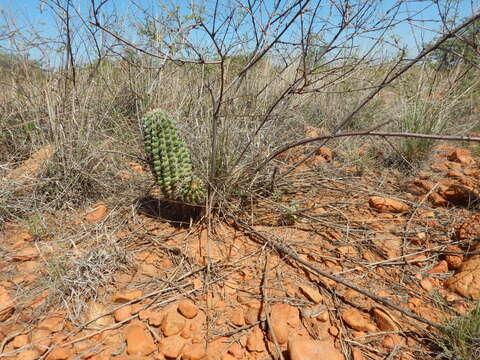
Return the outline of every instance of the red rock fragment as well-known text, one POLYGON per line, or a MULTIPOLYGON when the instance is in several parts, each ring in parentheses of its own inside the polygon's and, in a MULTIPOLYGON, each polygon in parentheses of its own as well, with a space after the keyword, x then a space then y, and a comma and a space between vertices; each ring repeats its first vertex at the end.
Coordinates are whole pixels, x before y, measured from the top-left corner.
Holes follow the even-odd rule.
POLYGON ((449 289, 456 292, 461 295, 472 299, 476 300, 480 299, 480 255, 474 255, 469 259, 464 262, 461 266, 457 274, 447 280, 446 284, 449 289))
POLYGON ((447 247, 447 253, 446 256, 445 254, 445 259, 447 263, 450 270, 454 270, 458 269, 462 265, 464 258, 462 254, 464 252, 457 246, 451 245, 447 247), (448 252, 450 252, 453 254, 449 254, 448 252))
POLYGON ((181 300, 178 305, 178 310, 182 315, 188 319, 192 319, 197 315, 199 310, 197 306, 190 300, 187 299, 181 300))
POLYGON ((107 206, 105 202, 98 202, 92 206, 92 210, 91 210, 84 215, 84 219, 88 222, 94 223, 99 221, 103 218, 104 218, 108 211, 108 210, 107 206))
POLYGON ((125 336, 127 343, 127 353, 130 355, 137 355, 146 356, 150 354, 157 349, 151 335, 144 327, 140 321, 134 322, 126 328, 125 332, 125 336))
POLYGON ((68 359, 73 356, 73 352, 72 347, 57 346, 49 353, 46 359, 47 360, 64 360, 68 359))
MULTIPOLYGON (((181 355, 186 343, 186 340, 180 336, 176 335, 175 336, 165 337, 160 340, 159 349, 162 353, 166 357, 170 359, 177 359, 181 355)), ((190 353, 190 360, 192 357, 190 353)))
POLYGON ((448 205, 448 201, 439 194, 435 192, 428 195, 429 200, 431 201, 434 206, 440 207, 444 207, 448 205))
POLYGON ((198 343, 196 344, 189 344, 185 345, 185 346, 182 353, 182 360, 201 360, 205 358, 206 358, 207 354, 205 350, 205 345, 203 344, 198 343))
POLYGON ((2 322, 8 320, 13 314, 15 310, 14 303, 11 297, 9 292, 5 287, 1 286, 0 287, 0 322, 2 322))
POLYGON ((290 314, 290 305, 282 303, 276 303, 271 306, 270 320, 271 328, 269 333, 269 337, 272 341, 273 339, 271 332, 275 335, 275 339, 279 344, 283 344, 287 343, 289 334, 288 321, 290 314))
POLYGON ((142 291, 140 290, 127 290, 123 291, 120 291, 115 294, 113 298, 113 301, 117 303, 124 303, 129 302, 138 298, 142 296, 142 291))
POLYGON ((399 213, 407 211, 411 208, 408 205, 401 201, 396 200, 377 196, 370 197, 369 203, 371 207, 378 211, 383 212, 399 213))
POLYGON ((161 328, 162 332, 166 337, 178 334, 182 331, 185 326, 186 322, 185 318, 178 313, 175 308, 171 308, 164 316, 161 324, 161 328))
POLYGON ((288 342, 288 352, 290 360, 317 360, 321 359, 330 360, 343 360, 345 359, 343 355, 339 350, 334 347, 333 343, 327 340, 323 341, 298 338, 288 342))
POLYGON ((443 273, 448 272, 448 265, 446 261, 445 260, 441 260, 441 261, 428 271, 428 273, 432 274, 443 273))
POLYGON ((371 332, 376 331, 376 326, 371 322, 367 316, 358 310, 354 308, 350 308, 342 313, 342 318, 352 329, 360 331, 371 332))
POLYGON ((249 351, 254 352, 261 352, 266 351, 266 349, 265 342, 263 337, 263 333, 260 328, 257 326, 253 328, 253 329, 247 338, 247 341, 246 346, 249 351))
POLYGON ((48 330, 52 332, 56 332, 61 331, 64 327, 65 323, 65 319, 63 316, 59 315, 53 315, 45 319, 38 325, 38 329, 41 329, 48 330))
POLYGON ((473 163, 474 161, 469 150, 467 149, 463 149, 457 148, 459 149, 456 149, 448 155, 448 160, 457 162, 462 164, 463 165, 469 165, 473 163))

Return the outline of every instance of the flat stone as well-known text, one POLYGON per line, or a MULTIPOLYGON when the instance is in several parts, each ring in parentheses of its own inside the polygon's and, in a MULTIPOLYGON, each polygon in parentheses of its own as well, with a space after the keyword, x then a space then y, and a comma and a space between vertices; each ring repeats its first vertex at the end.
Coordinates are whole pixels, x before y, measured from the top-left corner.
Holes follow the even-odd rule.
POLYGON ((469 259, 464 262, 461 266, 457 274, 452 277, 446 281, 446 285, 450 290, 454 291, 463 296, 471 299, 476 300, 480 299, 480 255, 474 255, 469 259))
POLYGON ((54 315, 45 319, 38 325, 38 329, 43 329, 48 330, 52 332, 57 332, 63 330, 65 323, 65 319, 63 316, 59 315, 54 315))
POLYGON ((157 349, 157 348, 151 335, 144 327, 140 321, 134 322, 126 328, 125 332, 125 336, 127 343, 127 353, 130 355, 137 355, 146 356, 150 354, 157 349))
POLYGON ((231 315, 231 323, 237 326, 244 326, 245 324, 245 317, 244 312, 242 308, 234 309, 231 315))
POLYGON ((369 203, 371 207, 378 211, 383 212, 399 213, 408 211, 410 208, 408 205, 401 201, 383 197, 374 196, 370 198, 369 203))
POLYGON ((181 301, 180 301, 178 305, 178 310, 180 314, 181 314, 188 319, 191 319, 195 317, 198 313, 199 309, 191 300, 185 299, 181 301))
POLYGON ((0 287, 0 322, 2 322, 8 320, 13 314, 15 310, 14 303, 9 292, 5 287, 1 286, 0 287))
POLYGON ((247 338, 246 347, 249 351, 254 352, 261 352, 266 351, 265 341, 264 340, 263 333, 260 328, 257 326, 253 328, 253 329, 250 333, 247 338))
POLYGON ((389 332, 393 332, 398 330, 398 328, 394 320, 395 319, 392 319, 391 315, 382 310, 378 308, 374 308, 372 312, 373 317, 376 324, 378 328, 382 331, 389 332))
POLYGON ((332 342, 327 340, 325 341, 314 340, 308 339, 297 338, 292 340, 288 344, 288 352, 290 360, 345 360, 344 356, 339 350, 335 348, 332 342))
POLYGON ((312 287, 308 285, 300 285, 299 287, 300 291, 304 294, 306 298, 317 304, 322 302, 323 298, 317 288, 312 287))
POLYGON ((141 290, 126 290, 124 291, 120 291, 116 293, 115 294, 113 298, 113 302, 120 303, 126 303, 141 297, 143 294, 141 290))
POLYGON ((186 345, 183 349, 182 356, 182 360, 201 360, 205 358, 206 358, 207 354, 205 350, 205 345, 200 343, 195 343, 197 344, 190 344, 186 345))
POLYGON ((129 305, 125 305, 127 306, 124 306, 114 312, 114 317, 116 322, 119 322, 123 321, 127 319, 131 316, 131 306, 129 305))
POLYGON ((186 343, 186 340, 180 336, 176 335, 162 338, 159 345, 159 349, 165 357, 175 359, 179 357, 182 353, 182 351, 186 343))
POLYGON ((19 353, 16 358, 18 360, 36 360, 38 359, 40 354, 35 350, 29 349, 25 350, 24 350, 19 353))
POLYGON ((108 211, 108 209, 106 203, 102 202, 98 202, 92 206, 92 209, 84 215, 84 219, 88 222, 94 223, 99 221, 105 217, 108 211))
POLYGON ((354 308, 350 308, 342 313, 342 319, 353 329, 358 331, 373 332, 377 330, 374 324, 370 322, 369 318, 361 312, 354 308))
POLYGON ((57 346, 49 353, 46 359, 47 360, 64 360, 68 359, 73 356, 73 352, 72 347, 57 346))
POLYGON ((12 342, 13 347, 16 349, 20 348, 28 344, 29 342, 29 338, 28 334, 24 334, 16 336, 12 342))
POLYGON ((270 320, 271 328, 269 333, 269 337, 273 342, 273 338, 271 335, 272 331, 275 336, 276 340, 279 344, 283 344, 287 343, 289 337, 289 332, 288 321, 290 313, 290 305, 282 303, 276 303, 271 306, 270 320))
POLYGON ((165 315, 163 319, 161 324, 161 328, 162 332, 166 337, 178 334, 182 331, 186 323, 185 318, 177 312, 175 308, 171 308, 165 315))

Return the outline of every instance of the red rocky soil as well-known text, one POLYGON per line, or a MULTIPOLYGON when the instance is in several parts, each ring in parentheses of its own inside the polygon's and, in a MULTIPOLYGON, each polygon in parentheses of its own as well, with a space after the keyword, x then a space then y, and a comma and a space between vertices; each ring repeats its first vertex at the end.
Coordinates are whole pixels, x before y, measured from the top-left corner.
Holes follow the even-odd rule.
MULTIPOLYGON (((185 360, 284 359, 296 360, 389 359, 433 359, 434 355, 423 339, 435 336, 435 325, 455 314, 468 312, 468 299, 478 300, 480 296, 480 218, 479 207, 480 161, 467 150, 443 144, 427 169, 408 181, 396 170, 373 170, 360 176, 356 167, 346 168, 330 149, 324 148, 295 173, 291 192, 284 191, 279 202, 288 207, 292 200, 297 200, 295 217, 288 217, 269 199, 258 201, 240 223, 230 219, 214 222, 210 228, 200 225, 185 228, 133 211, 128 204, 122 210, 106 201, 74 213, 44 217, 47 228, 40 231, 24 223, 6 223, 0 236, 0 351, 2 359, 181 359, 185 360), (125 253, 125 267, 117 266, 109 278, 100 262, 97 277, 105 274, 107 280, 92 291, 81 281, 88 282, 87 269, 78 268, 76 289, 87 289, 72 295, 61 274, 104 243, 114 244, 125 253), (346 284, 324 276, 315 269, 343 280, 346 284), (450 309, 437 305, 439 296, 450 309), (351 288, 348 283, 365 290, 363 294, 351 288), (398 312, 390 303, 408 312, 398 312), (409 313, 427 321, 414 320, 409 313), (370 294, 387 301, 375 301, 370 294), (319 171, 331 171, 332 177, 319 171)), ((138 164, 132 164, 118 175, 126 181, 136 176, 149 176, 138 164)))

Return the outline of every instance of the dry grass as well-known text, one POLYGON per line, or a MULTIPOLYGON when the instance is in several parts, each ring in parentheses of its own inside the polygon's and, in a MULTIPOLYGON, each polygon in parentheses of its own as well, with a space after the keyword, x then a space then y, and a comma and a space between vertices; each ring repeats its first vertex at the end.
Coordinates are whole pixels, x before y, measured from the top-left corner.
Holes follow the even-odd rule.
POLYGON ((463 316, 459 316, 445 323, 445 328, 441 337, 438 341, 438 344, 442 350, 442 351, 438 358, 443 359, 473 360, 480 358, 480 303, 477 304, 470 313, 463 316))
MULTIPOLYGON (((76 87, 70 83, 66 74, 60 71, 42 71, 27 64, 5 72, 0 94, 2 136, 0 140, 1 174, 5 175, 36 150, 44 145, 55 145, 55 157, 32 191, 24 196, 14 196, 15 188, 1 190, 2 217, 6 220, 16 216, 22 217, 39 209, 77 207, 99 199, 113 198, 130 199, 134 190, 115 176, 126 167, 127 162, 144 158, 139 119, 147 109, 161 107, 175 118, 191 149, 197 174, 204 179, 208 178, 211 138, 211 109, 209 87, 218 78, 218 69, 210 65, 199 66, 170 64, 157 70, 151 60, 139 58, 135 64, 124 61, 106 61, 97 68, 87 67, 77 69, 76 87)), ((226 93, 220 117, 218 167, 220 171, 220 194, 226 198, 232 196, 231 188, 241 188, 247 192, 261 188, 270 181, 272 166, 257 174, 252 172, 264 157, 283 144, 302 137, 310 125, 327 134, 337 123, 365 94, 367 90, 359 90, 377 81, 381 75, 378 68, 369 66, 359 67, 349 76, 338 81, 329 81, 340 74, 327 68, 314 75, 326 85, 321 91, 299 95, 287 95, 268 116, 264 127, 255 135, 256 129, 265 118, 265 114, 295 76, 294 67, 282 71, 267 61, 262 61, 249 71, 238 88, 226 93)), ((471 95, 478 92, 478 80, 465 80, 461 67, 440 74, 426 65, 413 69, 409 76, 397 82, 369 104, 349 125, 350 129, 364 129, 388 122, 382 129, 432 133, 464 134, 478 127, 478 120, 473 122, 476 98, 471 95)), ((385 159, 396 157, 412 162, 420 153, 425 157, 431 144, 424 140, 400 139, 386 143, 382 140, 375 140, 385 159)), ((352 152, 367 140, 359 138, 332 142, 332 146, 352 152)), ((233 62, 226 67, 226 77, 233 77, 239 67, 233 62)))

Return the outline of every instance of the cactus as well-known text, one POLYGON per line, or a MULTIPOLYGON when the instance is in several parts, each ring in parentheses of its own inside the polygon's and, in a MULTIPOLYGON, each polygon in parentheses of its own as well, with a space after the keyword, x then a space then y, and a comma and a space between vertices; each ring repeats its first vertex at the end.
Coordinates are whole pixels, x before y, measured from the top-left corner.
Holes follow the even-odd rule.
POLYGON ((170 200, 180 201, 193 204, 197 204, 203 201, 205 197, 204 183, 193 174, 193 168, 189 151, 180 136, 173 120, 167 116, 167 114, 161 110, 155 110, 146 114, 143 119, 144 141, 146 151, 150 165, 156 181, 159 185, 163 194, 170 200))

